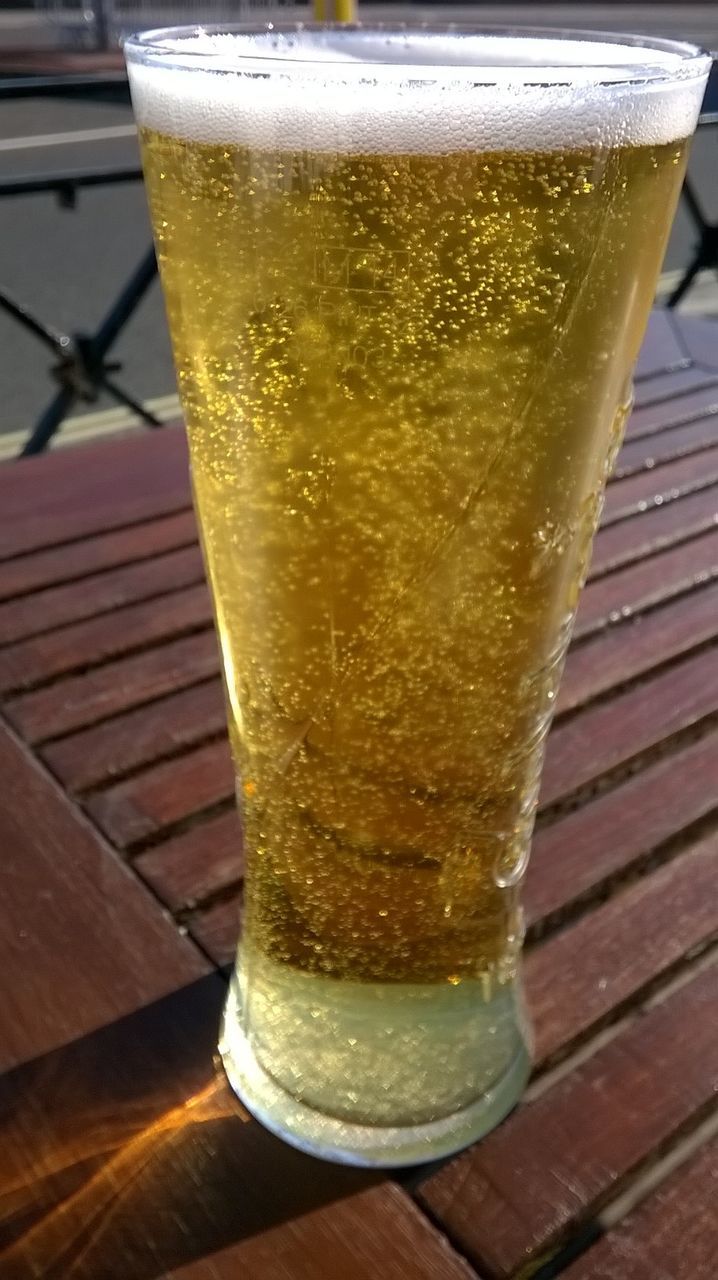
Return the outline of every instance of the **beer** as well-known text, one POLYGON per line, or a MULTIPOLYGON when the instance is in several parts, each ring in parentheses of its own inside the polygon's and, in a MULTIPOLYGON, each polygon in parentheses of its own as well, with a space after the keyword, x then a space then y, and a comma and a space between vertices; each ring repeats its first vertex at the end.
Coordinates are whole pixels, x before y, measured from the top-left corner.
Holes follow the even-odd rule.
POLYGON ((562 85, 536 125, 546 86, 521 84, 528 99, 517 107, 501 80, 523 56, 515 40, 499 55, 486 37, 480 44, 500 89, 467 84, 399 92, 380 80, 376 107, 367 88, 335 79, 252 81, 252 97, 223 45, 223 75, 131 67, 153 221, 191 450, 193 483, 220 639, 245 836, 247 872, 239 987, 229 1011, 224 1055, 241 1058, 242 1095, 284 1133, 297 1102, 307 1109, 293 1138, 327 1151, 339 1127, 425 1126, 455 1135, 455 1119, 508 1073, 525 1078, 526 1052, 515 982, 522 932, 518 887, 527 858, 546 734, 603 492, 628 409, 630 381, 682 177, 699 92, 673 84, 641 110, 625 86, 562 85))

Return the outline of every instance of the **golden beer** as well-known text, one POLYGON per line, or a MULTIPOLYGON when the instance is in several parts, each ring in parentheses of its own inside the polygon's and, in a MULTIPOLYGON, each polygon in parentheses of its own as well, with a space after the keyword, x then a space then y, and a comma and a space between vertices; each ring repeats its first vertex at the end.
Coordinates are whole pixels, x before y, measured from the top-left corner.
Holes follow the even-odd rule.
MULTIPOLYGON (((614 85, 585 83, 584 44, 573 43, 548 115, 540 113, 547 90, 516 41, 481 39, 485 65, 437 67, 426 34, 419 43, 419 86, 406 87, 406 65, 375 85, 350 81, 340 32, 301 36, 297 82, 285 47, 274 98, 260 73, 248 97, 241 57, 247 39, 251 72, 263 37, 224 37, 217 72, 130 65, 152 215, 191 450, 193 482, 222 652, 247 858, 245 932, 222 1045, 230 1076, 262 1119, 300 1145, 345 1159, 396 1163, 454 1148, 488 1127, 511 1105, 526 1075, 527 1057, 516 980, 522 933, 518 888, 528 852, 545 739, 603 492, 628 408, 629 386, 679 189, 699 97, 695 80, 658 89, 644 111, 615 69, 645 51, 610 44, 614 85)), ((349 31, 343 41, 356 52, 369 37, 349 31)))

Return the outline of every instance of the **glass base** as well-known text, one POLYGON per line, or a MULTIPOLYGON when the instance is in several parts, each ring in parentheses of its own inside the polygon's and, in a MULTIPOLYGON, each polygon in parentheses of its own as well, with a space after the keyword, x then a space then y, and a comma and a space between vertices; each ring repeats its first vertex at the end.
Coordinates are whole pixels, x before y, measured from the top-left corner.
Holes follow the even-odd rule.
POLYGON ((484 1135, 504 1118, 522 1095, 531 1067, 519 989, 515 983, 463 982, 457 986, 345 983, 292 971, 263 959, 248 984, 241 968, 231 984, 219 1048, 230 1085, 257 1119, 278 1136, 307 1153, 346 1164, 368 1167, 396 1167, 424 1162, 452 1154, 484 1135))

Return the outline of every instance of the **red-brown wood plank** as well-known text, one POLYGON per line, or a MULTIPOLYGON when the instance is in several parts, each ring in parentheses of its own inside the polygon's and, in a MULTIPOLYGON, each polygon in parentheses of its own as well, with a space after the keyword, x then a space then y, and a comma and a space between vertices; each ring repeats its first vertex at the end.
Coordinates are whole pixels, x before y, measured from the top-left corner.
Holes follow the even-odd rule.
POLYGON ((718 524, 718 485, 702 489, 600 529, 595 537, 591 566, 591 575, 595 576, 642 558, 662 548, 699 534, 718 524))
POLYGON ((118 847, 124 849, 213 805, 226 800, 233 794, 235 779, 227 741, 223 740, 200 748, 187 755, 157 766, 104 792, 91 796, 87 803, 87 809, 103 831, 118 847))
POLYGON ((232 963, 237 947, 237 942, 240 931, 241 907, 241 894, 239 890, 229 898, 194 913, 189 919, 186 926, 190 937, 196 942, 217 965, 224 966, 232 963))
POLYGON ((549 805, 675 734, 718 711, 718 657, 715 647, 682 661, 609 700, 587 710, 567 723, 559 723, 549 737, 541 794, 542 805, 549 805))
MULTIPOLYGON (((606 881, 631 871, 677 835, 718 808, 715 780, 718 776, 718 734, 714 733, 668 756, 592 802, 536 833, 522 897, 530 929, 588 894, 598 892, 606 881)), ((182 910, 232 885, 244 874, 236 814, 232 811, 204 822, 140 855, 133 864, 172 910, 182 910)), ((211 922, 212 956, 219 963, 225 963, 234 946, 236 908, 222 902, 211 922)), ((197 924, 198 937, 205 946, 207 936, 197 924)))
POLYGON ((607 490, 603 516, 604 525, 626 518, 632 514, 673 500, 680 495, 718 482, 718 445, 701 452, 634 475, 609 485, 607 490))
POLYGON ((699 391, 694 391, 642 407, 637 407, 631 416, 627 437, 629 441, 636 441, 643 436, 656 437, 656 445, 660 439, 660 435, 667 429, 699 419, 715 416, 718 412, 718 380, 710 386, 699 391))
POLYGON ((217 673, 219 660, 214 630, 207 630, 180 638, 167 644, 59 681, 51 686, 10 698, 5 705, 5 714, 29 742, 38 743, 103 719, 138 704, 201 681, 217 673))
MULTIPOLYGON (((718 808, 715 780, 718 776, 718 734, 713 734, 665 758, 584 807, 536 833, 522 896, 529 929, 601 887, 606 881, 631 871, 673 838, 718 808)), ((243 872, 234 813, 225 814, 141 854, 134 864, 173 911, 189 907, 237 882, 243 872)), ((238 906, 233 898, 194 915, 189 922, 190 932, 219 965, 229 962, 236 944, 238 906)))
POLYGON ((78 581, 47 589, 0 604, 0 644, 7 644, 137 602, 162 595, 204 581, 204 572, 199 546, 193 545, 111 570, 78 581))
POLYGON ((212 617, 209 594, 204 581, 149 601, 126 607, 0 648, 0 692, 6 693, 30 687, 78 669, 94 666, 120 655, 210 624, 212 617))
POLYGON ((717 386, 718 380, 715 374, 699 368, 691 367, 676 370, 672 372, 658 373, 646 380, 642 380, 636 383, 634 393, 634 404, 637 409, 666 401, 691 391, 697 391, 717 386))
MULTIPOLYGON (((548 805, 674 733, 696 722, 718 708, 718 663, 713 650, 700 653, 606 703, 590 709, 574 721, 558 726, 550 737, 542 791, 542 804, 548 805)), ((89 809, 111 839, 123 849, 232 794, 233 779, 225 742, 218 742, 149 770, 92 798, 89 809)))
POLYGON ((313 1280, 340 1275, 348 1280, 469 1280, 475 1274, 398 1186, 372 1172, 340 1168, 306 1156, 273 1136, 253 1120, 234 1096, 214 1062, 222 984, 214 975, 163 1001, 159 1001, 1 1082, 4 1234, 10 1245, 2 1253, 3 1280, 138 1280, 181 1275, 187 1278, 227 1276, 267 1280, 313 1280))
POLYGON ((612 625, 608 631, 597 634, 570 651, 556 706, 557 714, 576 709, 585 702, 609 691, 620 684, 643 675, 658 665, 679 657, 718 635, 718 582, 680 596, 667 604, 612 625))
POLYGON ((196 522, 193 512, 189 510, 107 533, 24 555, 4 563, 0 573, 0 601, 79 578, 137 560, 146 558, 196 542, 196 522))
POLYGON ((200 902, 242 878, 244 869, 241 829, 237 811, 233 808, 227 812, 202 822, 188 831, 140 854, 133 863, 136 870, 172 911, 194 908, 200 902))
POLYGON ((8 802, 0 810, 3 910, 0 920, 0 962, 4 994, 0 1006, 0 1229, 3 1241, 0 1268, 4 1279, 122 1280, 175 1273, 212 1275, 216 1254, 227 1274, 278 1279, 285 1261, 302 1258, 300 1276, 340 1274, 350 1280, 375 1280, 378 1265, 394 1280, 470 1280, 473 1273, 398 1187, 375 1175, 338 1169, 300 1154, 268 1134, 236 1102, 213 1061, 223 988, 191 941, 183 939, 136 877, 119 862, 25 750, 0 727, 0 766, 8 802))
MULTIPOLYGON (((291 1226, 264 1221, 252 1230, 243 1232, 247 1237, 241 1244, 225 1247, 226 1242, 220 1239, 215 1241, 216 1248, 202 1250, 212 1254, 212 1258, 205 1261, 189 1261, 185 1264, 176 1256, 172 1262, 163 1256, 163 1266, 155 1266, 151 1274, 165 1273, 180 1274, 188 1280, 198 1280, 202 1277, 225 1275, 234 1277, 240 1268, 243 1274, 260 1274, 263 1280, 284 1280, 291 1273, 292 1279, 313 1280, 315 1275, 324 1274, 329 1258, 340 1273, 355 1276, 375 1275, 378 1266, 388 1275, 414 1275, 414 1271, 406 1271, 406 1253, 414 1260, 413 1251, 418 1251, 420 1258, 418 1275, 464 1276, 468 1273, 461 1262, 452 1254, 424 1219, 416 1215, 407 1214, 405 1198, 399 1190, 392 1187, 392 1201, 388 1206, 382 1188, 379 1195, 372 1186, 364 1200, 364 1191, 345 1193, 345 1199, 328 1207, 321 1203, 297 1214, 296 1192, 289 1191, 288 1211, 282 1215, 292 1219, 291 1226), (398 1251, 392 1252, 394 1241, 402 1241, 398 1251), (344 1248, 344 1239, 348 1230, 351 1237, 344 1248), (302 1269, 299 1273, 296 1269, 299 1264, 302 1269), (454 1266, 460 1269, 454 1272, 454 1266)), ((196 813, 198 809, 214 804, 216 799, 224 799, 231 793, 231 768, 227 773, 227 780, 219 788, 220 794, 216 794, 216 782, 221 772, 219 760, 207 762, 204 753, 221 747, 226 755, 226 744, 218 743, 160 767, 149 770, 92 799, 89 804, 96 805, 111 799, 103 818, 125 833, 119 842, 126 838, 130 844, 159 835, 166 829, 196 813), (169 769, 181 771, 176 784, 170 785, 169 769), (142 834, 136 835, 138 824, 142 829, 142 834), (166 778, 161 776, 163 768, 167 770, 166 778), (216 778, 209 777, 213 771, 216 778)), ((645 957, 639 956, 632 959, 631 975, 627 977, 620 965, 621 956, 618 950, 611 950, 611 940, 619 936, 624 920, 617 907, 610 919, 607 913, 609 905, 595 910, 576 925, 570 926, 571 932, 581 926, 586 930, 590 926, 594 931, 589 942, 593 939, 598 957, 603 956, 606 963, 615 961, 615 971, 612 975, 613 988, 617 1000, 626 999, 635 994, 650 977, 648 970, 652 964, 662 966, 672 963, 671 955, 678 956, 679 941, 673 938, 672 949, 665 954, 656 950, 645 957)), ((175 886, 179 905, 181 877, 189 872, 189 843, 193 840, 197 856, 201 850, 207 848, 206 837, 202 838, 197 834, 231 817, 228 813, 216 818, 202 821, 170 842, 141 854, 139 862, 157 855, 158 864, 155 870, 168 877, 166 884, 172 885, 172 876, 177 875, 175 886), (165 850, 170 850, 172 857, 165 856, 164 864, 161 857, 165 850), (182 848, 182 841, 189 842, 182 848)), ((190 930, 200 942, 203 935, 207 953, 214 956, 226 951, 236 931, 237 898, 226 898, 203 910, 193 913, 188 922, 190 930)), ((80 1269, 75 1273, 79 1278, 85 1275, 93 1280, 101 1273, 108 1280, 114 1280, 114 1273, 101 1269, 108 1257, 119 1258, 125 1270, 128 1263, 122 1249, 117 1247, 117 1242, 130 1241, 130 1250, 137 1246, 138 1237, 134 1226, 146 1185, 140 1177, 134 1216, 127 1218, 123 1236, 121 1226, 118 1237, 113 1237, 113 1224, 109 1222, 107 1231, 100 1231, 80 1269)), ((158 736, 158 721, 154 722, 151 732, 146 715, 156 704, 150 704, 135 711, 123 711, 116 719, 123 722, 124 736, 124 759, 131 763, 119 764, 120 768, 134 768, 147 761, 143 753, 146 749, 161 754, 174 748, 169 736, 162 739, 158 736), (138 717, 134 727, 141 731, 142 724, 148 733, 145 744, 133 755, 128 741, 132 730, 129 721, 134 716, 138 717)), ((228 1145, 230 1166, 237 1176, 226 1179, 226 1167, 223 1168, 224 1180, 237 1184, 238 1179, 247 1185, 243 1175, 247 1168, 265 1169, 271 1179, 271 1186, 276 1188, 278 1167, 284 1168, 282 1158, 287 1149, 282 1146, 278 1160, 271 1154, 268 1159, 257 1159, 258 1148, 252 1145, 254 1138, 249 1143, 253 1158, 246 1162, 241 1140, 237 1144, 236 1135, 228 1145), (237 1157, 237 1147, 242 1148, 241 1158, 237 1157)), ((565 1001, 567 1021, 564 1026, 563 1038, 583 1034, 588 1024, 585 1020, 587 1016, 592 1026, 604 1016, 600 998, 592 989, 585 993, 584 1008, 575 992, 572 998, 565 1001), (578 1025, 582 1016, 585 1021, 578 1025)), ((641 885, 624 890, 616 901, 635 919, 638 937, 646 928, 645 915, 633 901, 641 885)), ((665 912, 665 895, 659 892, 661 883, 656 876, 667 878, 669 873, 676 875, 675 867, 684 865, 682 860, 690 856, 683 852, 675 863, 668 864, 650 877, 646 884, 652 884, 658 913, 665 912)), ((223 887, 222 879, 229 870, 228 850, 216 864, 224 867, 218 879, 214 870, 199 880, 200 896, 211 895, 223 887)), ((699 912, 691 914, 687 909, 681 912, 679 921, 666 921, 666 928, 683 929, 687 932, 698 927, 703 916, 699 913, 708 911, 708 903, 702 899, 699 912)), ((680 728, 691 722, 684 719, 691 714, 687 701, 677 713, 669 707, 669 732, 674 732, 676 723, 680 720, 680 728)), ((73 734, 76 753, 81 738, 87 734, 108 730, 113 721, 106 721, 90 730, 73 734)), ((702 1104, 695 1100, 704 1084, 698 1081, 689 1101, 691 1122, 702 1104)), ((667 1119, 662 1115, 663 1133, 667 1130, 673 1134, 682 1121, 671 1114, 667 1119)), ((271 1194, 269 1181, 257 1197, 264 1207, 269 1202, 277 1199, 271 1194)), ((304 1178, 284 1177, 279 1173, 278 1186, 303 1184, 304 1178)), ((217 1169, 217 1142, 208 1140, 207 1153, 211 1153, 211 1165, 217 1169)), ((165 1169, 156 1171, 155 1180, 157 1184, 172 1186, 172 1180, 165 1177, 165 1169)), ((658 1067, 665 1066, 665 1055, 661 1058, 661 1046, 665 1047, 669 1037, 665 1035, 660 1039, 658 1067)), ((603 754, 600 759, 605 761, 607 741, 599 731, 598 745, 603 754)), ((188 706, 185 705, 177 723, 188 725, 188 706)), ((111 770, 106 763, 96 781, 104 781, 111 770)), ((241 1214, 243 1223, 247 1215, 247 1197, 243 1197, 241 1214)), ((192 1151, 196 1152, 203 1139, 202 1134, 192 1141, 192 1151)), ((599 1202, 605 1191, 601 1190, 593 1195, 592 1208, 599 1202)), ((72 739, 67 739, 49 746, 48 751, 60 748, 72 739)), ((655 1033, 655 1009, 647 1016, 651 1027, 655 1033)), ((181 1225, 183 1234, 196 1240, 196 1233, 181 1225)), ((693 500, 686 497, 670 504, 674 508, 693 500)), ((657 1067, 650 1054, 646 1061, 649 1072, 657 1067)), ((596 802, 578 814, 589 813, 607 797, 602 797, 602 801, 596 802)), ((670 524, 668 536, 674 536, 679 528, 678 524, 670 524)), ((159 1201, 160 1217, 164 1220, 173 1215, 162 1212, 163 1202, 159 1201)), ((708 702, 712 699, 712 682, 708 680, 706 686, 708 690, 708 702)), ((566 969, 565 957, 556 953, 555 965, 563 961, 566 969)), ((607 1176, 611 1186, 615 1186, 615 1175, 611 1171, 607 1176)), ((664 515, 668 507, 658 508, 651 514, 664 515)), ((305 1160, 291 1152, 286 1160, 305 1160)), ((124 1217, 122 1208, 115 1216, 115 1224, 124 1217)), ((546 949, 551 944, 546 943, 536 955, 547 954, 546 949)), ((138 1272, 150 1274, 145 1261, 138 1272)), ((167 702, 183 695, 171 693, 166 697, 167 702)), ((687 895, 691 886, 687 879, 682 884, 687 895)), ((627 1090, 621 1096, 626 1104, 631 1092, 627 1090)), ((267 1140, 267 1135, 260 1134, 258 1140, 260 1145, 267 1140)), ((118 1269, 116 1278, 125 1280, 125 1273, 118 1269)), ((655 732, 657 721, 650 708, 650 715, 655 723, 651 732, 655 732)), ((622 522, 624 528, 635 522, 629 519, 622 522)), ((702 864, 702 875, 708 875, 708 867, 702 864)), ((581 1113, 577 1104, 572 1114, 577 1116, 581 1113)), ((37 1253, 33 1253, 33 1265, 37 1268, 37 1253)), ((552 1224, 549 1235, 555 1238, 556 1232, 552 1224)), ((615 488, 620 488, 631 481, 621 481, 615 488)), ((314 1162, 305 1162, 309 1170, 314 1168, 314 1162)), ((652 681, 648 683, 655 695, 656 687, 652 681)), ((197 690, 185 691, 199 698, 197 690)), ((558 1234, 564 1229, 564 1223, 559 1222, 558 1234)), ((600 1105, 604 1101, 597 1084, 600 1105)), ((688 1092, 695 1082, 691 1078, 688 1083, 688 1092)), ((616 704, 625 709, 619 698, 615 700, 616 704)), ((694 1000, 693 1017, 698 1019, 694 1000)), ((186 746, 186 739, 181 739, 179 745, 186 746)), ((643 774, 633 782, 638 782, 647 775, 643 774)), ((251 1125, 251 1133, 256 1133, 256 1126, 251 1125)), ((559 1166, 559 1180, 564 1171, 559 1166)), ((584 1211, 582 1207, 576 1216, 580 1217, 584 1211)), ((677 643, 674 635, 669 644, 677 643)), ((689 990, 695 993, 695 982, 689 990)), ((273 1151, 270 1138, 268 1151, 273 1151)), ((595 1163, 600 1164, 600 1151, 595 1163)), ((204 703, 197 703, 200 712, 204 703)), ((705 899, 709 896, 704 884, 705 899)), ((563 935, 558 935, 554 941, 558 942, 563 935)), ((575 1072, 566 1079, 575 1079, 575 1072)), ((641 742, 646 738, 643 728, 641 742)), ((590 1170, 585 1181, 590 1182, 590 1170)), ((693 807, 699 804, 696 796, 693 807)), ((115 1180, 108 1176, 108 1184, 115 1180)), ((540 990, 547 989, 544 982, 540 990)), ((74 758, 79 764, 79 754, 74 758)), ((625 1041, 626 1032, 620 1038, 625 1041)), ((645 1137, 644 1146, 650 1139, 645 1137)), ((705 939, 701 933, 700 943, 705 939)), ((695 745, 702 748, 704 743, 695 745)), ((68 682, 62 680, 60 686, 68 682)), ((205 1126, 199 1128, 207 1132, 205 1126)), ((662 695, 659 689, 659 702, 662 695)), ((645 1158, 641 1153, 639 1160, 645 1158)), ((559 822, 554 830, 561 826, 559 822)), ((664 1083, 660 1075, 659 1082, 664 1083)), ((685 1097, 680 1101, 685 1104, 685 1097)), ((569 1208, 569 1216, 573 1211, 569 1208)))
POLYGON ((686 747, 675 751, 581 808, 536 832, 522 896, 528 925, 532 927, 586 895, 597 891, 604 882, 637 866, 676 835, 718 809, 715 781, 718 776, 718 733, 713 733, 686 747))
POLYGON ((0 532, 0 560, 181 510, 190 504, 186 440, 182 426, 168 426, 152 433, 139 433, 0 465, 0 510, 3 516, 0 532))
POLYGON ((638 610, 655 601, 665 599, 697 582, 703 582, 718 573, 718 524, 705 533, 599 579, 588 582, 582 594, 573 638, 584 636, 607 622, 616 620, 622 609, 638 610))
POLYGON ((687 953, 718 938, 718 833, 714 833, 658 870, 638 881, 530 952, 525 961, 526 992, 536 1033, 535 1061, 543 1062, 611 1015, 650 982, 671 969, 687 953))
POLYGON ((635 367, 635 377, 637 381, 650 378, 654 375, 689 363, 686 350, 678 335, 680 331, 676 317, 665 310, 654 310, 650 316, 644 341, 635 367))
POLYGON ((72 806, 45 772, 0 724, 0 763, 4 800, 0 808, 0 876, 3 908, 0 917, 0 955, 2 959, 3 993, 0 1005, 0 1067, 4 1072, 14 1065, 44 1053, 199 977, 207 968, 192 947, 178 938, 175 927, 160 913, 152 897, 72 806))
POLYGON ((166 756, 220 734, 226 729, 226 708, 220 680, 209 680, 163 697, 47 745, 41 751, 42 757, 67 789, 75 793, 108 781, 116 776, 151 764, 166 756))
POLYGON ((707 1143, 631 1213, 562 1274, 563 1280, 708 1280, 715 1280, 718 1249, 718 1225, 716 1217, 716 1204, 718 1200, 718 1139, 707 1143))
MULTIPOLYGON (((384 1280, 469 1280, 476 1275, 445 1243, 417 1210, 412 1217, 402 1191, 390 1183, 385 1183, 379 1192, 358 1194, 342 1202, 332 1232, 324 1226, 324 1237, 317 1231, 314 1239, 308 1240, 300 1225, 289 1220, 281 1231, 271 1230, 246 1241, 240 1251, 227 1249, 204 1261, 172 1272, 171 1280, 246 1280, 336 1280, 357 1280, 358 1276, 384 1280), (238 1272, 240 1258, 244 1269, 238 1272)), ((272 1199, 277 1190, 267 1181, 261 1184, 261 1193, 272 1199)))
POLYGON ((614 472, 614 479, 621 479, 635 472, 656 467, 675 459, 708 449, 718 441, 718 418, 714 415, 699 418, 687 424, 665 429, 658 434, 627 441, 622 450, 614 472))
POLYGON ((718 1019, 715 1014, 718 973, 715 963, 640 1017, 533 1102, 521 1106, 502 1126, 424 1183, 418 1197, 462 1252, 490 1277, 508 1277, 559 1244, 569 1230, 599 1208, 643 1161, 684 1127, 698 1121, 712 1103, 718 1090, 718 1019))

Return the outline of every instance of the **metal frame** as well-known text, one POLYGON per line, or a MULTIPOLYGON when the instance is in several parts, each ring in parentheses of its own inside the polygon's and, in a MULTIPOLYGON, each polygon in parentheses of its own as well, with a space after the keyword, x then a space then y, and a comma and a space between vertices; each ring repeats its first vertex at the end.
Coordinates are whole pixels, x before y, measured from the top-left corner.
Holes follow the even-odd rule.
MULTIPOLYGON (((693 258, 678 284, 669 296, 666 304, 668 308, 675 308, 691 287, 700 272, 707 269, 714 269, 718 275, 718 222, 711 223, 705 215, 692 181, 687 175, 682 188, 682 198, 699 234, 693 258)), ((718 112, 704 115, 699 122, 699 127, 718 127, 718 112)))
MULTIPOLYGON (((94 403, 102 390, 136 414, 150 427, 162 426, 161 421, 117 382, 114 376, 121 368, 120 362, 107 359, 111 348, 124 326, 134 313, 157 275, 156 253, 152 246, 145 253, 135 269, 110 306, 96 331, 90 335, 80 331, 68 334, 41 320, 4 288, 0 287, 0 308, 53 352, 55 360, 49 371, 59 388, 40 415, 20 453, 21 457, 37 454, 44 449, 76 402, 94 403)), ((71 209, 76 205, 78 191, 85 188, 142 180, 142 171, 138 165, 82 171, 71 170, 49 176, 37 175, 0 181, 0 198, 39 193, 54 192, 61 207, 71 209)), ((127 94, 126 77, 79 76, 75 77, 42 77, 0 83, 0 98, 98 92, 119 86, 127 94)))
MULTIPOLYGON (((679 282, 670 295, 666 304, 668 308, 675 308, 691 287, 700 272, 707 269, 714 269, 718 275, 718 222, 710 222, 705 214, 696 192, 695 185, 687 174, 681 192, 688 212, 696 228, 698 235, 693 258, 679 282)), ((698 123, 698 129, 715 128, 718 124, 718 60, 714 57, 698 123)))

